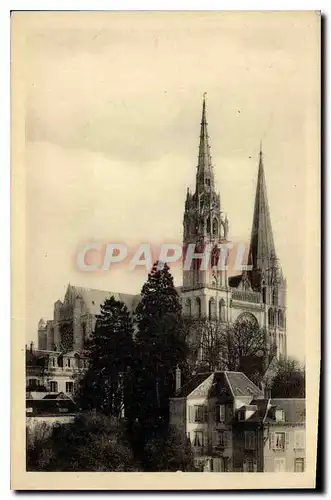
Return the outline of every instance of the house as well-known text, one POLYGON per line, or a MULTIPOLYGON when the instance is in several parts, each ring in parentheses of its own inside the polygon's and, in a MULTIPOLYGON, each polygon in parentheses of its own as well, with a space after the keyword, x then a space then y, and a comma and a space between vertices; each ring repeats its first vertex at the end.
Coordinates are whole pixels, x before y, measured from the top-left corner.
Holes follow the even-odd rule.
POLYGON ((26 400, 26 424, 29 429, 31 429, 39 423, 45 422, 47 425, 51 426, 58 423, 69 423, 73 421, 79 409, 71 397, 61 392, 54 394, 44 394, 40 393, 28 393, 26 400))
POLYGON ((26 392, 33 392, 55 393, 62 392, 69 394, 73 394, 75 389, 75 385, 80 376, 84 373, 88 366, 88 360, 84 356, 77 352, 73 351, 66 352, 54 351, 45 351, 33 348, 32 342, 29 348, 26 348, 26 392))
POLYGON ((185 433, 190 440, 195 457, 196 464, 203 470, 217 472, 232 471, 234 466, 233 433, 233 425, 238 409, 249 403, 253 399, 259 398, 263 399, 263 392, 242 373, 226 371, 209 373, 200 373, 194 376, 190 381, 177 391, 176 396, 170 400, 170 423, 178 428, 181 432, 185 433))
POLYGON ((170 402, 170 423, 187 436, 191 442, 196 464, 202 471, 220 472, 300 472, 305 470, 305 399, 277 399, 265 398, 263 392, 241 372, 222 371, 224 372, 202 373, 196 374, 190 381, 178 390, 170 402))

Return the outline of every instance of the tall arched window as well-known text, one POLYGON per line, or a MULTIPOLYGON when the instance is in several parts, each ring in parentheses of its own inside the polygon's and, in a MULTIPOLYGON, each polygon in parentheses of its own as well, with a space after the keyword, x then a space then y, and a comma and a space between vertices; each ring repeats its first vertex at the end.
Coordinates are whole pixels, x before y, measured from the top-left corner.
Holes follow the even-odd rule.
POLYGON ((217 236, 219 232, 219 226, 217 218, 214 218, 213 220, 212 227, 212 231, 214 236, 217 236))
POLYGON ((219 259, 220 249, 216 246, 215 246, 212 251, 211 256, 211 266, 212 268, 216 267, 217 269, 219 259))
POLYGON ((282 310, 279 310, 278 313, 278 325, 282 328, 284 325, 284 319, 282 310))
POLYGON ((196 300, 197 314, 198 318, 201 318, 201 301, 199 297, 197 297, 196 300))
POLYGON ((221 322, 225 322, 226 320, 226 316, 225 303, 224 299, 221 299, 219 302, 219 318, 221 322))
POLYGON ((274 326, 274 313, 272 309, 270 308, 268 312, 268 322, 269 326, 274 326))
POLYGON ((272 294, 272 304, 274 305, 278 305, 278 291, 277 289, 273 289, 272 294))
POLYGON ((191 315, 191 299, 189 298, 187 298, 185 304, 185 314, 190 317, 191 315))
POLYGON ((213 298, 212 297, 209 301, 208 306, 208 315, 209 319, 215 318, 214 317, 215 302, 213 298))
POLYGON ((209 235, 210 231, 210 217, 207 217, 206 224, 206 231, 209 235))

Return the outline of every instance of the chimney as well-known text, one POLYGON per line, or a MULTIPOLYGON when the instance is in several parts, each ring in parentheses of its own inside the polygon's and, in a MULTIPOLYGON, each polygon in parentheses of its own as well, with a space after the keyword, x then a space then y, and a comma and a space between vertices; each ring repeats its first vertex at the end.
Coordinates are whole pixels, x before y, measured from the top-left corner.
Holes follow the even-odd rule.
POLYGON ((178 366, 177 364, 176 373, 176 392, 180 389, 181 385, 181 371, 179 367, 178 366))
POLYGON ((34 344, 32 340, 30 343, 30 352, 34 351, 33 350, 33 346, 34 344))

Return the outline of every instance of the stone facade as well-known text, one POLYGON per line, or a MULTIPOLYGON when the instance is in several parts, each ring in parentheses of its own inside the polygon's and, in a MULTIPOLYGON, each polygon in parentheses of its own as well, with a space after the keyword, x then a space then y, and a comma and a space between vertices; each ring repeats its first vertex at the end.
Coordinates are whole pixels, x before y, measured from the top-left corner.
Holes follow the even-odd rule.
POLYGON ((202 471, 213 472, 303 472, 305 468, 305 399, 275 399, 265 398, 263 392, 250 381, 243 373, 235 372, 198 373, 190 381, 177 391, 176 396, 170 400, 170 424, 174 426, 190 440, 196 464, 202 471))

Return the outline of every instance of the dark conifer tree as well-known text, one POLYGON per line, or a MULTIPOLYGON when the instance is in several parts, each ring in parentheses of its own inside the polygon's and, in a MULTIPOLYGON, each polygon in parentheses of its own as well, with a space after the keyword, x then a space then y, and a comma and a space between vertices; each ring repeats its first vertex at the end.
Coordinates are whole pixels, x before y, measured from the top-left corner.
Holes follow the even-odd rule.
POLYGON ((80 385, 79 397, 80 405, 85 409, 94 409, 100 412, 117 417, 121 415, 124 403, 124 391, 125 379, 132 364, 133 352, 133 326, 131 317, 126 305, 112 297, 101 304, 101 313, 97 319, 95 329, 87 347, 87 355, 89 359, 89 368, 80 385))
POLYGON ((168 267, 165 263, 162 269, 157 261, 149 274, 148 279, 142 288, 141 300, 136 310, 137 325, 135 367, 132 387, 134 408, 132 415, 136 426, 140 428, 143 437, 148 438, 163 426, 167 426, 169 413, 169 397, 173 396, 175 391, 175 372, 177 365, 181 367, 185 361, 187 353, 184 338, 180 299, 174 286, 173 278, 168 267))

